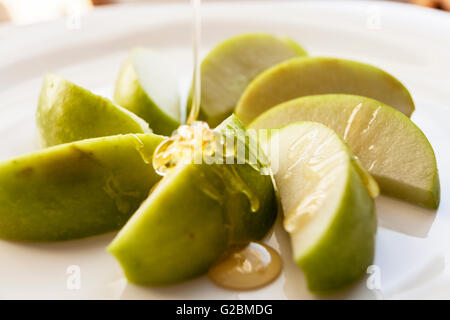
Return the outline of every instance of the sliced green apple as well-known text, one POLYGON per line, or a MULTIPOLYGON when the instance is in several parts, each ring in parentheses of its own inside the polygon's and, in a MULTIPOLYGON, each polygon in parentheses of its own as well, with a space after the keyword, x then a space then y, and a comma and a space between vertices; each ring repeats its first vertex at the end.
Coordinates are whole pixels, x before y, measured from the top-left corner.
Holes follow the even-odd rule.
POLYGON ((50 241, 74 239, 103 233, 120 229, 147 196, 150 189, 160 178, 155 172, 151 163, 151 157, 154 150, 164 137, 151 134, 122 135, 91 139, 57 146, 25 155, 0 163, 0 238, 11 240, 28 241, 50 241))
MULTIPOLYGON (((242 93, 249 83, 259 74, 266 69, 283 61, 300 56, 306 56, 306 52, 296 43, 291 39, 287 37, 277 37, 269 34, 259 33, 251 33, 236 36, 226 40, 214 48, 204 59, 201 66, 201 103, 200 118, 207 122, 213 127, 217 125, 232 113, 242 93)), ((187 106, 190 107, 190 101, 187 106)))
MULTIPOLYGON (((260 240, 268 231, 274 222, 276 215, 276 203, 274 191, 270 176, 261 174, 248 164, 223 164, 211 163, 194 164, 189 161, 180 163, 169 173, 162 180, 112 242, 108 249, 120 262, 129 281, 144 285, 164 285, 181 281, 206 273, 213 263, 231 247, 244 245, 253 240, 260 240)), ((237 120, 232 117, 227 121, 232 122, 230 126, 226 124, 220 128, 234 128, 237 120)))
POLYGON ((325 292, 338 289, 351 283, 365 274, 367 267, 372 263, 374 255, 375 237, 377 223, 372 196, 377 194, 377 187, 373 183, 366 185, 365 181, 372 178, 357 165, 357 161, 343 140, 330 129, 321 124, 310 122, 296 122, 270 131, 268 140, 262 144, 268 155, 274 172, 274 176, 279 193, 284 214, 283 226, 290 235, 294 259, 304 272, 310 290, 314 292, 325 292))
POLYGON ((74 84, 54 74, 47 74, 44 80, 40 95, 37 113, 37 123, 41 139, 41 143, 44 147, 76 141, 85 139, 119 134, 134 133, 149 133, 150 130, 146 122, 127 110, 114 104, 110 100, 94 94, 85 89, 74 84))
POLYGON ((144 48, 134 48, 121 69, 115 86, 114 99, 116 103, 133 112, 149 123, 150 127, 155 133, 170 136, 180 123, 179 89, 175 71, 169 61, 151 50, 144 48))
POLYGON ((440 190, 438 171, 434 152, 429 142, 421 130, 407 117, 400 112, 378 101, 365 97, 350 95, 334 95, 330 94, 305 97, 292 100, 275 107, 262 114, 248 126, 252 128, 265 128, 278 127, 294 121, 314 121, 322 123, 331 128, 343 137, 360 160, 363 166, 375 177, 383 193, 396 197, 430 208, 437 208, 439 204, 440 190))
POLYGON ((370 65, 349 60, 333 58, 316 57, 310 58, 294 59, 274 66, 257 77, 247 88, 241 97, 235 111, 236 114, 246 125, 260 114, 270 108, 283 102, 303 96, 334 93, 352 94, 370 97, 396 108, 407 116, 411 115, 415 107, 409 92, 397 79, 380 69, 370 65))

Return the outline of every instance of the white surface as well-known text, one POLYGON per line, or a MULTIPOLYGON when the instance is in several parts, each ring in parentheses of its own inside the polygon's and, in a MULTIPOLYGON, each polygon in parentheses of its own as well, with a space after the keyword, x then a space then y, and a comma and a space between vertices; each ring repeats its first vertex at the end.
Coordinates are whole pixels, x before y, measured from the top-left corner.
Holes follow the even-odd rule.
MULTIPOLYGON (((418 108, 412 118, 424 131, 436 151, 441 179, 442 201, 437 214, 393 199, 381 197, 376 201, 380 225, 378 233, 375 263, 380 269, 381 294, 366 288, 366 277, 349 289, 327 298, 450 298, 450 148, 450 107, 450 14, 406 5, 378 2, 311 2, 215 3, 203 7, 203 53, 227 37, 241 32, 262 31, 288 35, 301 43, 313 55, 327 55, 360 60, 383 68, 399 78, 410 90, 418 108)), ((44 72, 54 72, 95 91, 110 96, 120 66, 132 45, 147 45, 171 58, 179 71, 182 87, 186 90, 190 79, 191 55, 191 11, 186 3, 166 6, 139 5, 103 8, 81 18, 81 29, 67 29, 65 20, 18 28, 6 25, 0 29, 0 160, 36 149, 34 114, 44 72)), ((307 292, 302 273, 291 261, 287 236, 277 230, 269 241, 282 252, 285 262, 284 273, 272 284, 258 291, 234 292, 217 288, 204 277, 179 285, 163 288, 146 288, 128 284, 115 260, 104 251, 114 234, 63 243, 43 244, 28 244, 0 241, 0 298, 114 298, 133 299, 172 298, 271 299, 316 298, 307 292), (81 290, 67 290, 66 282, 69 276, 66 272, 69 265, 79 265, 81 269, 81 290)))

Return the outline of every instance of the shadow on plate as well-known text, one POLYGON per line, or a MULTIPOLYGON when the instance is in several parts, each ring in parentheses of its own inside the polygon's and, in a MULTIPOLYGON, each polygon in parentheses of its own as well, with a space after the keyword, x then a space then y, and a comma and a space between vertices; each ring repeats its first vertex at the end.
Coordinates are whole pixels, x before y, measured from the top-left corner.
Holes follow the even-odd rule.
POLYGON ((426 238, 437 216, 436 211, 416 206, 412 204, 385 196, 381 196, 376 199, 376 207, 379 225, 379 226, 414 237, 422 238, 426 238))
POLYGON ((274 234, 279 246, 279 252, 283 261, 283 271, 285 279, 283 289, 287 299, 303 300, 306 299, 348 299, 357 296, 361 299, 376 299, 376 293, 369 290, 366 286, 366 277, 363 277, 350 286, 341 290, 331 293, 320 295, 314 294, 308 291, 307 286, 306 279, 302 271, 295 263, 292 258, 292 253, 289 235, 284 230, 281 223, 281 219, 278 219, 277 224, 275 227, 274 234))

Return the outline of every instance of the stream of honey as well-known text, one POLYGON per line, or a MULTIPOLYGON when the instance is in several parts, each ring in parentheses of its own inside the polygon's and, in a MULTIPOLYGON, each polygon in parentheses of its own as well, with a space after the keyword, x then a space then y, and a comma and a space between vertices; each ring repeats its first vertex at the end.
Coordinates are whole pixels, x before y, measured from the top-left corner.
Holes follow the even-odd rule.
POLYGON ((201 38, 201 0, 191 0, 191 4, 193 9, 193 78, 192 99, 192 103, 190 112, 187 118, 187 125, 192 125, 197 118, 199 113, 200 108, 201 92, 201 73, 199 53, 201 38))
MULTIPOLYGON (((157 173, 164 176, 178 165, 184 161, 198 163, 196 157, 201 149, 200 157, 213 155, 217 151, 218 145, 214 133, 209 127, 207 123, 197 120, 199 114, 201 101, 201 71, 199 57, 199 52, 201 40, 201 0, 191 0, 193 11, 193 69, 192 104, 185 124, 179 127, 174 135, 162 142, 155 151, 153 157, 153 165, 157 173)), ((258 288, 268 284, 278 277, 281 271, 282 263, 280 256, 274 249, 263 243, 251 242, 246 246, 223 257, 212 267, 208 273, 209 278, 216 284, 229 289, 242 290, 249 290, 258 288)), ((217 172, 218 176, 225 181, 226 190, 209 190, 207 180, 205 186, 207 195, 217 200, 220 206, 230 194, 238 192, 244 193, 249 201, 252 213, 258 214, 259 206, 259 200, 237 173, 232 165, 224 164, 217 172)), ((224 147, 219 144, 220 148, 224 147)))

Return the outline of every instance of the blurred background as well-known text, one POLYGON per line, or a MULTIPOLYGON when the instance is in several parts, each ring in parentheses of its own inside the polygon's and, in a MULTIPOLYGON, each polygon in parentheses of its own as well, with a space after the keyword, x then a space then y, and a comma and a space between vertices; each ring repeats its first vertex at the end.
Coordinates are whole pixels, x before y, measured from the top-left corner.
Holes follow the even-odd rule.
MULTIPOLYGON (((0 23, 5 22, 11 22, 15 24, 26 24, 53 19, 58 17, 70 15, 74 13, 83 13, 88 11, 97 6, 101 6, 112 5, 120 3, 144 2, 151 3, 186 2, 190 0, 0 0, 0 23)), ((450 11, 450 0, 391 0, 391 1, 411 3, 413 5, 417 5, 436 9, 437 10, 450 11)), ((210 2, 215 0, 204 0, 210 2)))

